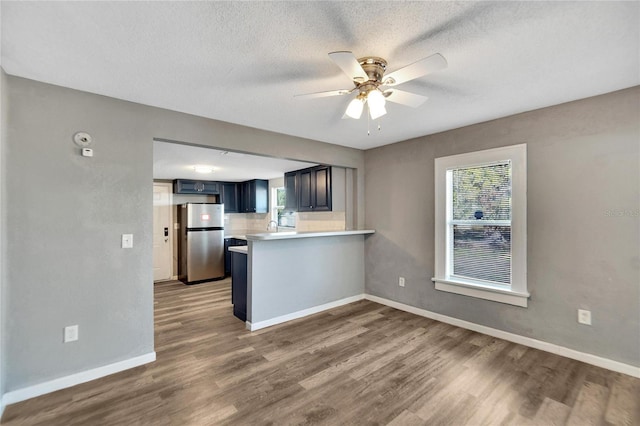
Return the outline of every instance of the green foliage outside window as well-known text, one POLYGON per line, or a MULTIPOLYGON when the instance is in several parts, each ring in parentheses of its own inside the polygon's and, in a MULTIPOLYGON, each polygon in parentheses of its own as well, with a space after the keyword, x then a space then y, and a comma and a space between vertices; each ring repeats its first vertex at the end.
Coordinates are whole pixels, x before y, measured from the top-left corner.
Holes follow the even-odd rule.
POLYGON ((489 220, 510 220, 511 216, 511 165, 507 163, 494 165, 453 170, 452 182, 453 186, 452 196, 453 200, 453 220, 469 220, 480 219, 489 220))

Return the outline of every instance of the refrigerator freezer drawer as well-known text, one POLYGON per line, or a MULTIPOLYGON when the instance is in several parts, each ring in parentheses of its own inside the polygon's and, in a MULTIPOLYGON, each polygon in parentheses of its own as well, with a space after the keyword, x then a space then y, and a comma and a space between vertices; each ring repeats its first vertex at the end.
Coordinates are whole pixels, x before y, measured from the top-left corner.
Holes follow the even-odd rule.
POLYGON ((187 231, 187 250, 186 274, 189 283, 214 279, 219 278, 223 278, 225 274, 224 267, 224 230, 203 230, 199 231, 187 231))

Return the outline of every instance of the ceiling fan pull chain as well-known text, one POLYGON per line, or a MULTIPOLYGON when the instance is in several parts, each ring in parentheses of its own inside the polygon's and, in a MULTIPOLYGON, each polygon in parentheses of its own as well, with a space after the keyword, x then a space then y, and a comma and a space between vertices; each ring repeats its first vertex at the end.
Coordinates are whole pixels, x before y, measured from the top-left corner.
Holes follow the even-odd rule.
POLYGON ((367 114, 367 135, 370 136, 370 114, 371 113, 367 114))

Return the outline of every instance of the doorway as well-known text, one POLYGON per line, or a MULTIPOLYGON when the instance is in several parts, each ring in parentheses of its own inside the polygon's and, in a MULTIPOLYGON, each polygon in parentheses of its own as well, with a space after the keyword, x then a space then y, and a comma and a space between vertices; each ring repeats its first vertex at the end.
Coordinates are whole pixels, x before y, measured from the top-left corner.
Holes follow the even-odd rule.
POLYGON ((153 277, 154 281, 163 281, 172 279, 173 275, 172 246, 172 208, 171 201, 172 185, 169 183, 160 183, 154 182, 153 187, 153 277))

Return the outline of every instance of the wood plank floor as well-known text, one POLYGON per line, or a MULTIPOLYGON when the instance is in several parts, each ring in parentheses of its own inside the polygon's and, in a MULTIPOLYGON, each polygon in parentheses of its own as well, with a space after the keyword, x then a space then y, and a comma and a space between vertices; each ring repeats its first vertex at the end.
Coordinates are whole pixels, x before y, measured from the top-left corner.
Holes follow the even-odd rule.
POLYGON ((366 300, 253 333, 246 331, 243 323, 232 316, 229 280, 190 286, 172 282, 155 284, 155 327, 157 362, 9 406, 4 414, 2 425, 213 425, 284 424, 495 425, 499 424, 536 425, 640 424, 640 380, 596 367, 399 311, 366 300))

